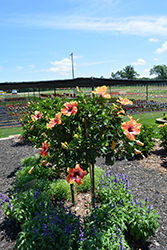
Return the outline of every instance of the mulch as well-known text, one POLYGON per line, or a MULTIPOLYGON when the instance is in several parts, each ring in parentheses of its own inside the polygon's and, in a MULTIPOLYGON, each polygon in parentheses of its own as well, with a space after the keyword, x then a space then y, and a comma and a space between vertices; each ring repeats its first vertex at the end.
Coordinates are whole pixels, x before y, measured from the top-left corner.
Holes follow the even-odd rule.
MULTIPOLYGON (((113 173, 119 174, 122 172, 123 174, 128 176, 130 187, 135 198, 139 200, 147 197, 149 200, 151 205, 159 215, 159 227, 154 236, 150 237, 144 245, 138 242, 134 242, 131 238, 129 243, 132 250, 144 250, 148 249, 153 250, 167 250, 167 159, 166 152, 156 144, 154 148, 146 159, 137 159, 125 161, 126 160, 121 159, 112 166, 109 167, 104 164, 103 158, 98 158, 96 164, 97 165, 107 171, 111 169, 113 173)), ((31 143, 20 141, 17 136, 4 140, 0 140, 0 193, 7 195, 15 179, 15 173, 21 168, 20 162, 22 158, 35 155, 39 151, 31 146, 31 143)), ((6 218, 1 208, 0 209, 0 250, 12 250, 16 241, 16 237, 20 229, 15 222, 6 218)))

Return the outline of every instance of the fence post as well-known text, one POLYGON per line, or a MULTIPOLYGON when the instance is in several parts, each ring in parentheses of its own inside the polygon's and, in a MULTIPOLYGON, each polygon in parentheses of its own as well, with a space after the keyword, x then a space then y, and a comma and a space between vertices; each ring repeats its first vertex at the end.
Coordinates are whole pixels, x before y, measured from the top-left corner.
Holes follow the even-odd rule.
POLYGON ((39 100, 41 98, 40 93, 40 88, 38 89, 39 95, 39 100))
POLYGON ((93 92, 94 90, 94 79, 95 78, 91 77, 92 89, 93 92))
POLYGON ((148 102, 148 83, 146 83, 146 99, 148 102))
POLYGON ((35 102, 35 92, 33 88, 34 100, 35 102))

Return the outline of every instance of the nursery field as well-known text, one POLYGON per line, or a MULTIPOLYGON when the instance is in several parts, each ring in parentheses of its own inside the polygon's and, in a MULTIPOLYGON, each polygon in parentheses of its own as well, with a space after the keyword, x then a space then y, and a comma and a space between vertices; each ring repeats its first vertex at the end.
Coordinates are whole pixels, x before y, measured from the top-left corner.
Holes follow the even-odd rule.
MULTIPOLYGON (((160 83, 159 85, 148 85, 148 89, 144 86, 139 85, 131 86, 112 86, 108 87, 107 93, 111 94, 113 96, 126 96, 130 99, 151 100, 165 102, 167 102, 167 85, 163 85, 163 87, 160 83)), ((39 98, 40 94, 53 95, 54 91, 58 94, 63 95, 70 94, 74 94, 75 92, 75 88, 70 89, 70 88, 66 89, 56 89, 41 91, 40 92, 36 91, 33 92, 32 90, 28 92, 18 92, 17 96, 18 96, 30 99, 34 99, 35 94, 35 98, 39 98)), ((90 94, 92 93, 92 89, 90 88, 82 88, 82 89, 85 93, 90 94)), ((9 93, 5 94, 5 98, 9 98, 15 95, 13 95, 9 93)), ((3 95, 0 95, 0 102, 3 98, 3 95)))

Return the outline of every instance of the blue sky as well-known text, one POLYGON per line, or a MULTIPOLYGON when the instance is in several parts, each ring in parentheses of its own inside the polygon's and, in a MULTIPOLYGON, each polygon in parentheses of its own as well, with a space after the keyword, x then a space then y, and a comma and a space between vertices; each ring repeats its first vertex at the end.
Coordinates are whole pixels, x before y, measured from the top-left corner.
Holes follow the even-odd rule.
POLYGON ((112 72, 123 69, 126 65, 133 65, 135 69, 140 75, 140 77, 149 76, 149 70, 155 65, 167 64, 167 0, 154 1, 150 0, 47 0, 0 0, 0 36, 1 40, 0 53, 0 82, 30 81, 68 79, 72 79, 71 58, 70 54, 73 53, 74 67, 74 77, 102 77, 109 78, 112 72))

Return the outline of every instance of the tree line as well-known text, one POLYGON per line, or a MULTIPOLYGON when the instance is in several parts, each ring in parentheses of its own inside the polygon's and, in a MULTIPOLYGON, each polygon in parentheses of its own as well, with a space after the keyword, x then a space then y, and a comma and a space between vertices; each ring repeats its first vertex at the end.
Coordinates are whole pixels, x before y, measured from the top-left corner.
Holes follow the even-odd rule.
MULTIPOLYGON (((140 78, 139 76, 141 76, 135 70, 133 66, 129 65, 126 66, 126 67, 121 70, 118 70, 116 73, 112 72, 111 75, 111 79, 132 79, 130 80, 139 79, 150 79, 149 77, 144 77, 140 78)), ((167 79, 167 66, 165 65, 154 65, 153 68, 151 68, 149 73, 151 77, 151 75, 155 74, 156 77, 151 79, 166 79, 167 79)))

